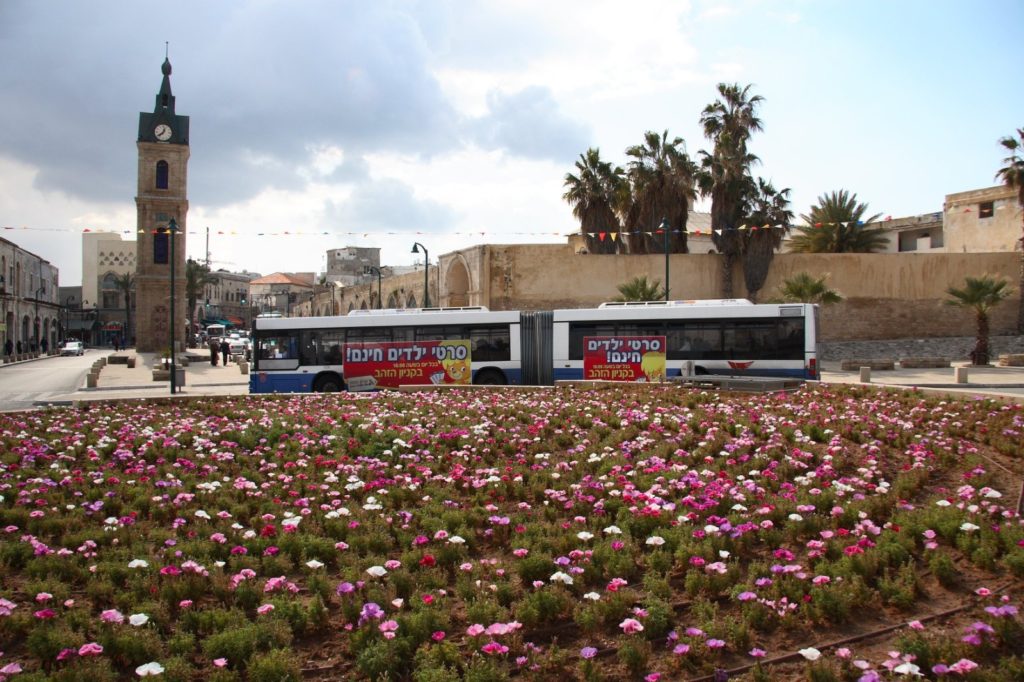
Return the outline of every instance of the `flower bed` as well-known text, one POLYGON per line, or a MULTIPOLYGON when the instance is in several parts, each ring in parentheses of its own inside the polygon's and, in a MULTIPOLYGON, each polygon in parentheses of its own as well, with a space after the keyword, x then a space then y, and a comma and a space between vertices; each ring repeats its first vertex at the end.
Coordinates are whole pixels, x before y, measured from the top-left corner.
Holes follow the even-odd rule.
POLYGON ((172 680, 501 679, 712 679, 727 673, 754 679, 875 679, 923 673, 933 678, 1021 679, 1024 630, 1017 610, 1024 573, 1024 528, 1014 511, 1024 414, 1020 406, 821 385, 794 394, 738 397, 666 387, 236 398, 153 405, 143 403, 0 415, 0 651, 0 678, 98 680, 153 676, 172 680))

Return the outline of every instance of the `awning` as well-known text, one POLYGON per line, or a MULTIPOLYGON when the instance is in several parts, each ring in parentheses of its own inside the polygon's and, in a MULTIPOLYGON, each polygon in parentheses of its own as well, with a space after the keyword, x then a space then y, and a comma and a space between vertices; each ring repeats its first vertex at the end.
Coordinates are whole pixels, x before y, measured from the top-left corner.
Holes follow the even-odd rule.
POLYGON ((68 331, 91 331, 95 329, 96 321, 92 320, 71 319, 66 322, 68 322, 67 327, 68 331))
POLYGON ((102 326, 103 331, 122 331, 123 323, 115 321, 108 321, 102 326))
POLYGON ((226 316, 226 318, 232 325, 240 327, 244 325, 244 321, 240 318, 233 316, 226 316))

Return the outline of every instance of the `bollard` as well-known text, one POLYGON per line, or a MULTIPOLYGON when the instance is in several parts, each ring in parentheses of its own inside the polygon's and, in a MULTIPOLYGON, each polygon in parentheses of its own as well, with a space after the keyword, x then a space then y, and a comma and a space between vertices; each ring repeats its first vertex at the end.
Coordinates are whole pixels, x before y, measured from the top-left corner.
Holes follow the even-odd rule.
POLYGON ((89 372, 87 375, 87 388, 96 388, 98 381, 99 372, 89 372))
POLYGON ((243 360, 237 363, 240 370, 241 374, 246 375, 249 373, 249 363, 243 360))
POLYGON ((968 367, 964 366, 965 367, 956 367, 954 372, 955 374, 955 382, 958 384, 964 384, 968 383, 968 367))
POLYGON ((860 383, 871 383, 871 367, 867 366, 863 366, 859 368, 860 376, 860 383))

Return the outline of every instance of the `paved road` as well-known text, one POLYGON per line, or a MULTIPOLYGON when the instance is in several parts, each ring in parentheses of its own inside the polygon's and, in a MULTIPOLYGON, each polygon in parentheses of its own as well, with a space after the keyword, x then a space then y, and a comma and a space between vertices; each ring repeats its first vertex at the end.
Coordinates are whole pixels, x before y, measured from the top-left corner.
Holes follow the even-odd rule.
POLYGON ((0 411, 7 411, 31 408, 40 401, 79 390, 92 363, 102 351, 87 349, 83 356, 52 356, 31 361, 0 365, 0 411))

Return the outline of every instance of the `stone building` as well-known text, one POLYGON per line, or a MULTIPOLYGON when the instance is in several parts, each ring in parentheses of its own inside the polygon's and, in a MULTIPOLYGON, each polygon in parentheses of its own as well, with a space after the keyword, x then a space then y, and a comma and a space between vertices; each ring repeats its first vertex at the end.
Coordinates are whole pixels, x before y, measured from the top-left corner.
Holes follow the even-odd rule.
POLYGON ((125 239, 124 234, 111 232, 87 232, 82 234, 82 283, 80 295, 76 297, 72 293, 63 302, 69 309, 69 331, 76 332, 78 337, 89 345, 101 346, 112 345, 115 336, 130 344, 135 335, 136 305, 134 293, 130 296, 129 309, 126 314, 124 292, 117 282, 126 275, 134 277, 136 270, 137 241, 125 239))
POLYGON ((210 324, 228 324, 241 328, 248 328, 254 315, 250 287, 252 281, 260 278, 259 274, 245 271, 238 273, 222 269, 209 273, 214 281, 205 287, 203 298, 196 302, 196 310, 192 311, 192 318, 199 327, 203 328, 210 324))
POLYGON ((0 355, 4 354, 4 349, 9 339, 14 354, 19 352, 24 355, 42 351, 44 343, 48 351, 53 351, 64 337, 59 300, 59 273, 56 267, 41 257, 18 246, 9 240, 0 238, 0 355))
POLYGON ((314 290, 314 273, 282 273, 278 272, 251 280, 249 287, 250 303, 255 314, 279 314, 285 316, 292 316, 300 305, 307 302, 312 297, 314 290))
POLYGON ((136 340, 136 350, 143 352, 157 352, 175 347, 183 350, 190 326, 186 312, 185 267, 188 200, 187 195, 187 167, 190 154, 189 141, 189 118, 176 113, 170 84, 171 66, 166 58, 161 68, 163 78, 152 113, 140 112, 137 145, 138 154, 137 221, 137 255, 135 281, 138 314, 136 340))
POLYGON ((995 186, 987 188, 960 192, 946 195, 942 211, 915 216, 892 219, 866 224, 866 228, 883 228, 889 243, 884 253, 986 253, 1014 251, 1021 238, 1022 210, 1018 203, 1016 191, 1006 186, 995 186))

